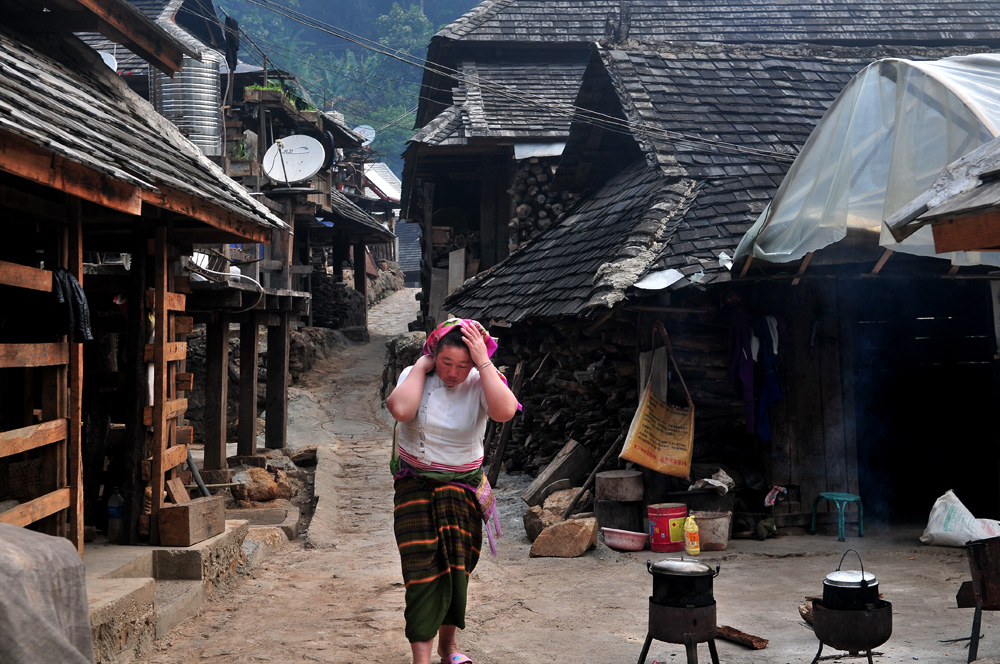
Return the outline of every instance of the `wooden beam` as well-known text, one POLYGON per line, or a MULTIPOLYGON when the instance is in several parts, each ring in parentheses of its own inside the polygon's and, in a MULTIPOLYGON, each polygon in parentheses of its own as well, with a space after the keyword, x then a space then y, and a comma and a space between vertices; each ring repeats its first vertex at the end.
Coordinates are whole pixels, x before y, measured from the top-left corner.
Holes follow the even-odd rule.
POLYGON ((0 458, 14 455, 66 439, 68 431, 68 420, 63 418, 0 433, 0 458))
POLYGON ((279 313, 279 324, 267 328, 266 388, 265 411, 265 446, 269 449, 280 449, 286 447, 287 443, 289 347, 290 332, 289 317, 288 313, 279 313))
MULTIPOLYGON (((82 341, 73 330, 71 334, 69 350, 67 418, 68 416, 67 457, 67 481, 70 489, 69 538, 77 548, 78 553, 82 558, 84 551, 84 496, 83 473, 82 420, 83 378, 84 366, 82 341)), ((70 203, 68 219, 68 257, 67 268, 79 283, 83 284, 82 212, 82 201, 75 199, 70 203)))
POLYGON ((892 255, 894 251, 890 249, 886 249, 878 260, 871 273, 873 275, 877 275, 881 270, 892 255))
POLYGON ((947 253, 955 251, 990 251, 1000 248, 1000 213, 994 211, 965 217, 949 218, 932 224, 932 231, 936 253, 947 253))
POLYGON ((175 374, 175 382, 176 390, 181 391, 191 391, 193 388, 193 380, 194 374, 190 372, 179 372, 175 374))
POLYGON ((248 242, 266 243, 270 242, 272 228, 249 218, 249 211, 247 217, 240 216, 207 200, 201 199, 176 189, 161 185, 158 192, 142 190, 141 194, 143 202, 202 222, 248 242))
POLYGON ((193 318, 190 316, 174 316, 175 335, 187 335, 192 333, 194 324, 193 318))
POLYGON ((31 290, 46 292, 52 292, 52 271, 40 269, 0 260, 0 285, 11 286, 31 290))
POLYGON ((739 276, 744 278, 748 272, 748 271, 753 260, 753 255, 749 255, 744 263, 739 276))
POLYGON ((183 53, 178 46, 163 30, 150 21, 140 21, 130 6, 122 4, 102 2, 101 0, 77 0, 73 2, 96 16, 99 21, 99 31, 114 42, 122 44, 170 77, 181 69, 183 53))
POLYGON ((256 314, 249 312, 243 315, 240 326, 240 397, 237 445, 237 455, 250 456, 256 454, 257 434, 257 407, 258 375, 257 369, 259 358, 258 346, 259 330, 256 314))
MULTIPOLYGON (((186 306, 186 296, 180 293, 166 292, 164 295, 166 302, 166 307, 168 311, 184 311, 186 306)), ((154 306, 154 292, 147 292, 146 299, 146 303, 149 308, 154 306)))
MULTIPOLYGON (((166 357, 170 329, 166 295, 169 291, 169 266, 167 232, 166 226, 161 224, 154 228, 155 251, 153 258, 154 326, 154 351, 152 361, 154 378, 153 383, 153 405, 148 408, 152 430, 152 462, 149 486, 152 492, 150 524, 156 524, 158 511, 163 504, 163 495, 165 482, 163 460, 168 443, 167 438, 170 428, 167 422, 186 410, 187 403, 186 399, 169 400, 168 381, 168 364, 166 357), (183 400, 183 408, 179 408, 183 400)), ((150 525, 150 540, 153 545, 159 544, 159 535, 156 529, 150 525)))
POLYGON ((0 369, 13 368, 21 368, 64 365, 69 361, 69 353, 68 344, 63 342, 53 343, 25 344, 0 344, 0 369))
POLYGON ((141 211, 140 189, 135 185, 123 182, 66 159, 25 139, 0 130, 0 170, 55 189, 64 193, 132 215, 139 215, 141 211))
POLYGON ((204 470, 222 470, 226 468, 227 423, 229 344, 229 330, 230 314, 220 310, 206 326, 205 361, 205 388, 206 400, 203 419, 204 427, 204 470))
MULTIPOLYGON (((187 358, 187 342, 169 342, 164 345, 164 360, 168 362, 173 361, 179 361, 187 358)), ((156 345, 151 345, 147 344, 144 353, 144 362, 149 363, 154 362, 156 345)))
POLYGON ((809 252, 802 260, 799 269, 796 274, 796 275, 792 280, 792 286, 798 285, 800 281, 802 276, 805 272, 813 256, 813 252, 809 252))
POLYGON ((189 426, 179 426, 175 428, 174 446, 184 445, 190 447, 193 443, 193 427, 189 426))
POLYGON ((162 465, 164 472, 178 466, 186 460, 187 454, 187 445, 175 445, 168 448, 163 456, 162 465))
MULTIPOLYGON (((163 408, 164 416, 166 420, 175 419, 184 413, 187 408, 187 399, 173 399, 167 401, 163 408)), ((149 406, 144 409, 144 414, 143 423, 147 426, 154 426, 154 406, 149 406)))
POLYGON ((960 266, 961 265, 952 265, 950 269, 949 268, 948 276, 955 276, 959 272, 960 266))
POLYGON ((67 486, 29 501, 0 514, 0 523, 6 523, 24 527, 69 508, 71 504, 71 495, 70 490, 67 486))

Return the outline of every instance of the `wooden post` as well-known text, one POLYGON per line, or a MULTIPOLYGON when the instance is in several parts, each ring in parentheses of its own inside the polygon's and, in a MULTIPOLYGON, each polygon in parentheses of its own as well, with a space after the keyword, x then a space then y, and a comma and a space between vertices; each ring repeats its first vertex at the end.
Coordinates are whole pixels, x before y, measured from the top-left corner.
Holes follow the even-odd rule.
POLYGON ((222 470, 226 468, 226 448, 228 365, 229 312, 217 311, 206 326, 206 400, 204 420, 204 433, 205 439, 204 470, 222 470))
MULTIPOLYGON (((74 336, 70 343, 68 423, 68 480, 71 498, 69 521, 69 536, 82 558, 84 549, 83 534, 84 519, 83 513, 82 426, 83 358, 82 347, 82 339, 75 338, 75 332, 71 331, 74 336)), ((69 259, 67 268, 83 286, 82 212, 80 199, 76 197, 70 205, 69 228, 69 259)))
POLYGON ((285 312, 278 312, 279 324, 268 326, 267 331, 268 336, 267 345, 265 420, 265 446, 269 449, 279 449, 287 446, 287 412, 289 349, 289 314, 285 312))
POLYGON ((127 295, 128 301, 126 351, 129 385, 127 391, 133 399, 126 409, 126 420, 127 450, 122 469, 130 479, 128 487, 123 487, 125 502, 123 513, 123 523, 128 525, 128 543, 137 543, 139 519, 143 515, 144 483, 142 476, 142 463, 145 459, 146 437, 146 428, 143 423, 144 410, 147 405, 148 382, 144 358, 147 339, 145 297, 147 282, 148 250, 147 245, 148 231, 142 218, 136 218, 130 270, 131 278, 127 295))
POLYGON ((256 453, 257 422, 258 356, 258 340, 259 332, 257 315, 251 311, 243 314, 240 327, 240 404, 238 428, 238 443, 237 454, 241 456, 250 456, 256 453))
POLYGON ((431 298, 431 286, 433 270, 433 241, 434 195, 435 187, 434 183, 423 183, 421 234, 422 256, 420 274, 420 278, 422 294, 421 301, 421 310, 426 324, 429 313, 429 305, 431 298))
POLYGON ((354 288, 362 295, 363 303, 364 325, 366 328, 368 319, 367 312, 367 278, 366 274, 367 260, 367 256, 365 243, 360 241, 353 244, 354 260, 354 288))
POLYGON ((155 229, 154 278, 154 340, 153 371, 154 375, 153 394, 153 448, 150 485, 152 492, 150 523, 151 542, 155 545, 159 542, 157 530, 155 526, 165 487, 163 457, 166 451, 168 430, 165 409, 168 397, 166 349, 169 318, 167 303, 168 280, 167 227, 160 223, 155 229))

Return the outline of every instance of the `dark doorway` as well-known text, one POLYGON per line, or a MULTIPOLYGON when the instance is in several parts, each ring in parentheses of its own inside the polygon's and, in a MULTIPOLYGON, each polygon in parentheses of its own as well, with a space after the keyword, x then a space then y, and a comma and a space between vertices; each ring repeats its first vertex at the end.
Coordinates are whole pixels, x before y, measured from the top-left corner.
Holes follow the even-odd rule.
POLYGON ((976 517, 1000 518, 1000 446, 998 442, 997 409, 992 366, 994 349, 990 287, 986 281, 937 280, 892 282, 876 279, 856 282, 855 359, 855 387, 859 482, 867 518, 912 523, 924 522, 935 499, 951 488, 976 517))

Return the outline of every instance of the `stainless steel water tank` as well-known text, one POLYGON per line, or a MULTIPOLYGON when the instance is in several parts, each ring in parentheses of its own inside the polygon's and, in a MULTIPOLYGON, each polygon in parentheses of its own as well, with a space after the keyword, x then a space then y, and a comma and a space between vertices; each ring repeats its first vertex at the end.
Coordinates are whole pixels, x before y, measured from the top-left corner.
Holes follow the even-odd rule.
POLYGON ((183 59, 182 70, 170 78, 159 71, 155 72, 154 105, 158 112, 178 126, 193 143, 199 147, 206 156, 221 156, 223 146, 223 122, 221 104, 220 63, 224 61, 220 54, 210 52, 200 61, 185 55, 183 59))

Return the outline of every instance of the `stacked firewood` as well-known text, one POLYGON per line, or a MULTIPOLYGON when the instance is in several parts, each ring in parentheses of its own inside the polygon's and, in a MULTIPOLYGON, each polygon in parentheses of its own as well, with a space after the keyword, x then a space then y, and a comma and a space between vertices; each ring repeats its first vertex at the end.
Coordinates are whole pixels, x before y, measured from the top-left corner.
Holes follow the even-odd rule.
MULTIPOLYGON (((582 320, 543 328, 525 327, 513 338, 501 341, 501 362, 507 364, 509 378, 518 360, 523 361, 522 373, 525 378, 519 397, 525 409, 517 416, 503 457, 508 470, 522 469, 536 475, 571 438, 583 444, 597 460, 629 425, 639 402, 637 325, 650 335, 651 317, 639 320, 619 310, 599 327, 582 320)), ((744 427, 743 404, 728 377, 728 325, 717 317, 719 313, 710 308, 702 313, 673 313, 665 320, 671 335, 674 354, 695 405, 695 458, 707 458, 723 453, 726 446, 737 440, 744 427)), ((680 405, 684 402, 684 392, 673 370, 668 399, 680 405)))
POLYGON ((631 420, 638 402, 636 365, 629 342, 634 341, 635 331, 628 322, 622 321, 617 325, 591 333, 573 326, 550 328, 542 335, 503 343, 513 355, 501 359, 512 368, 519 359, 524 362, 522 373, 525 378, 519 397, 523 407, 522 414, 515 418, 511 438, 506 447, 505 462, 509 470, 521 469, 533 474, 544 468, 569 439, 583 443, 595 459, 600 458, 631 420))
POLYGON ((539 157, 522 160, 515 174, 513 186, 511 190, 513 206, 515 214, 509 222, 509 250, 514 251, 522 244, 550 227, 578 197, 575 193, 554 191, 551 187, 555 165, 539 157))

